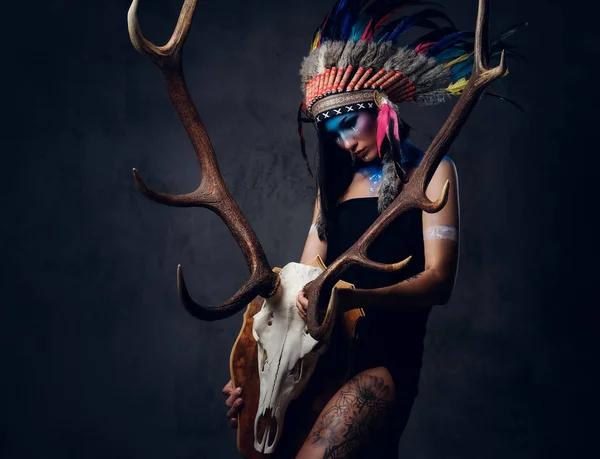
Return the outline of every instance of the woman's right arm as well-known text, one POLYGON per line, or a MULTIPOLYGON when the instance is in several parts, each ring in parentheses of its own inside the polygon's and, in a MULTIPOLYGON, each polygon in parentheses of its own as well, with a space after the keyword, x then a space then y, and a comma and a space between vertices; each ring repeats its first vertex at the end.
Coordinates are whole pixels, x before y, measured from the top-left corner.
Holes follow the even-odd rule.
MULTIPOLYGON (((316 229, 316 224, 320 209, 320 200, 318 194, 316 199, 311 227, 309 231, 301 258, 300 263, 306 264, 319 255, 325 263, 327 252, 327 242, 319 239, 317 230, 316 229)), ((296 300, 296 306, 300 315, 305 321, 307 320, 306 309, 308 306, 308 301, 304 295, 302 289, 298 294, 296 300)))
POLYGON ((299 263, 306 264, 318 255, 325 261, 327 252, 327 242, 319 239, 317 230, 316 229, 316 224, 320 209, 319 195, 317 195, 314 208, 312 223, 307 237, 302 255, 299 263))

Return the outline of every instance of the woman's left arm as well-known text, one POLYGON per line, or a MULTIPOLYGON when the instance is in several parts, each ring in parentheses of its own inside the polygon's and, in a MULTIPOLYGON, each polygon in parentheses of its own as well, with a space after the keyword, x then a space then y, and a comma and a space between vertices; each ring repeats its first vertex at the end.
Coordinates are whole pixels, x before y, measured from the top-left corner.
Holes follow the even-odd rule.
POLYGON ((445 304, 448 302, 454 287, 458 265, 459 243, 459 201, 457 172, 453 161, 446 157, 441 162, 433 176, 426 191, 427 197, 434 201, 438 199, 447 180, 451 181, 448 202, 439 212, 431 214, 423 212, 423 229, 425 262, 424 271, 408 279, 387 287, 372 289, 338 289, 340 305, 346 310, 362 307, 367 311, 371 308, 426 307, 445 304))

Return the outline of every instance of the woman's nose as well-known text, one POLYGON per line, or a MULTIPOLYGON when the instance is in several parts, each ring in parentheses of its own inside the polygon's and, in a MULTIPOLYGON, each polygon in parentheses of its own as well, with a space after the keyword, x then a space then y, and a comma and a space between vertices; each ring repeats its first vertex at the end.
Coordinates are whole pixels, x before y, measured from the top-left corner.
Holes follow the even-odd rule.
POLYGON ((351 151, 353 146, 357 145, 357 140, 355 139, 353 135, 343 133, 341 134, 340 135, 340 145, 345 149, 349 151, 351 151))

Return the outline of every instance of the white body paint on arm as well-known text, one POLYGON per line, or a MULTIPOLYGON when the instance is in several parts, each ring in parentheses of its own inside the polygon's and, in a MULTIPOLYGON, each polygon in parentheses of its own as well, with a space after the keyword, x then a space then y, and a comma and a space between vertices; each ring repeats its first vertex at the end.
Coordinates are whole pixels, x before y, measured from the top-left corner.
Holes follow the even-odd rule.
POLYGON ((432 226, 426 228, 423 234, 423 239, 425 240, 446 239, 454 241, 458 241, 458 232, 456 227, 453 226, 438 225, 432 226))

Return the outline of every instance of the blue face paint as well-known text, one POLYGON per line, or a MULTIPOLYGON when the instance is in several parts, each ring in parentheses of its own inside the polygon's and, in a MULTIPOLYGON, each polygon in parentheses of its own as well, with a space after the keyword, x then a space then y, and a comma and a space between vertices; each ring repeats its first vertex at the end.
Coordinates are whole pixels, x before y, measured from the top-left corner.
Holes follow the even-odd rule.
POLYGON ((369 111, 361 110, 361 111, 339 115, 333 117, 324 121, 319 135, 328 136, 331 141, 336 143, 343 149, 351 153, 364 162, 369 162, 378 158, 378 154, 376 140, 376 121, 375 114, 369 111))
POLYGON ((381 163, 376 163, 378 164, 369 165, 359 171, 368 177, 370 184, 369 191, 373 193, 377 192, 383 175, 383 172, 381 163))
POLYGON ((348 140, 360 133, 356 126, 358 118, 359 118, 358 113, 349 113, 351 114, 338 115, 324 122, 325 134, 330 135, 335 142, 339 144, 348 140))

